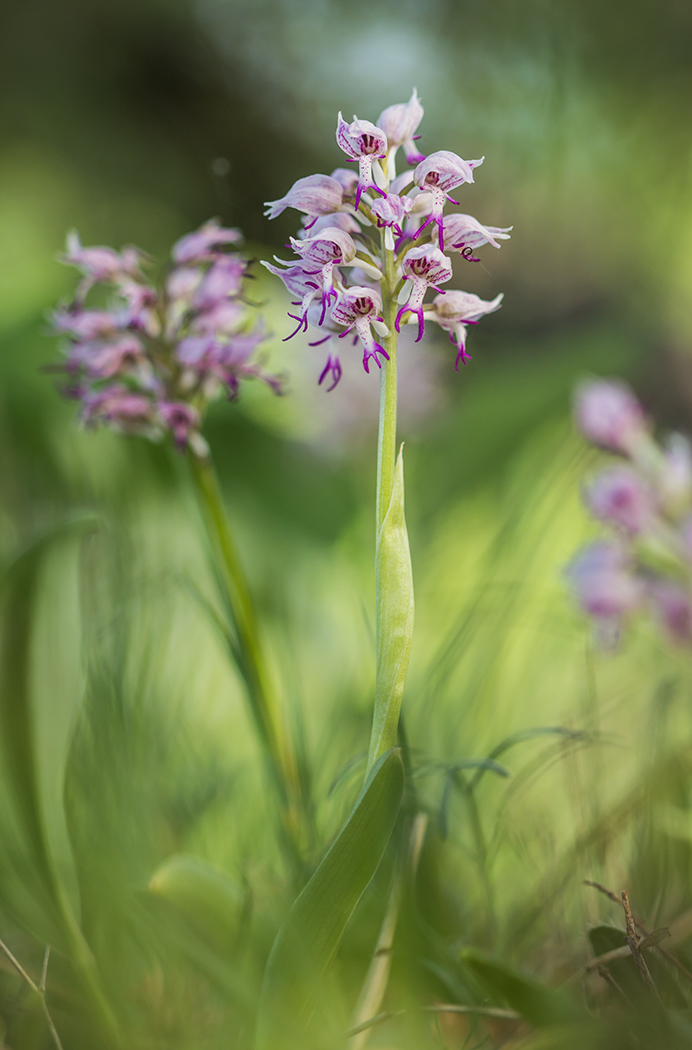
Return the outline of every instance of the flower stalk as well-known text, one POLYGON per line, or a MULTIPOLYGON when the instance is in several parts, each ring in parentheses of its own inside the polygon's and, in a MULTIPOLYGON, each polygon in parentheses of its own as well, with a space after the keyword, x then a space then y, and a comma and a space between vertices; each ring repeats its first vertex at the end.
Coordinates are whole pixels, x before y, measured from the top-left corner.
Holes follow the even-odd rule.
POLYGON ((280 801, 282 837, 292 863, 299 869, 305 845, 305 802, 296 757, 265 664, 255 608, 236 548, 224 506, 216 472, 210 455, 200 456, 191 451, 188 458, 197 498, 218 572, 220 587, 233 635, 229 639, 235 661, 246 688, 253 722, 264 750, 268 772, 274 783, 280 801))

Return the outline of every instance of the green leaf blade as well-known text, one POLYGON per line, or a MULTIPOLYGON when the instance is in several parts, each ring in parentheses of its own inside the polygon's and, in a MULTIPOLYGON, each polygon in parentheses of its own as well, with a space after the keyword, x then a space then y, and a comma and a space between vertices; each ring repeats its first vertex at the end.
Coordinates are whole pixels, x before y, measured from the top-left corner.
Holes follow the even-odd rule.
POLYGON ((392 832, 403 796, 404 778, 403 764, 398 750, 390 750, 377 762, 347 822, 308 883, 295 902, 276 938, 266 967, 258 1020, 257 1050, 284 1045, 291 1031, 298 1037, 305 1027, 316 985, 337 949, 351 915, 376 871, 392 832))

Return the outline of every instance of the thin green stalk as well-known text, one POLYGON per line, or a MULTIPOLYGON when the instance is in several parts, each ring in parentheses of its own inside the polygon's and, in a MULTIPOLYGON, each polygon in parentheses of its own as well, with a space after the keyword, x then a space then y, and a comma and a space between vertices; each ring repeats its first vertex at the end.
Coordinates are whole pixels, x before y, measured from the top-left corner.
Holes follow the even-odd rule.
POLYGON ((298 766, 293 747, 266 670, 255 609, 226 515, 215 469, 210 457, 203 458, 190 453, 189 460, 198 499, 220 577, 223 593, 234 632, 233 653, 246 687, 252 717, 264 750, 269 772, 279 795, 283 836, 292 860, 299 866, 304 846, 305 824, 305 808, 298 766))
POLYGON ((383 317, 390 333, 383 341, 390 360, 383 363, 380 379, 380 397, 377 465, 376 529, 378 536, 390 504, 393 490, 396 458, 397 401, 398 386, 397 369, 398 334, 395 328, 397 302, 394 292, 397 281, 394 253, 383 246, 383 259, 384 277, 382 282, 383 304, 383 317))
POLYGON ((382 234, 382 283, 383 317, 388 330, 384 345, 390 360, 382 363, 377 466, 375 582, 376 586, 376 624, 377 670, 375 705, 366 777, 379 757, 396 743, 398 722, 409 658, 413 625, 413 588, 410 557, 404 514, 403 453, 397 454, 397 335, 395 324, 398 308, 396 293, 398 278, 394 252, 388 249, 382 234))

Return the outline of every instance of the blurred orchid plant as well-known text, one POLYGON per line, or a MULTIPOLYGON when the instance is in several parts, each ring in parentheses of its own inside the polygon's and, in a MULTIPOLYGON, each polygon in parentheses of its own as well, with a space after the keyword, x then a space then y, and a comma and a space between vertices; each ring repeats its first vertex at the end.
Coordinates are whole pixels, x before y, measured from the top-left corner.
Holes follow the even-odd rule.
POLYGON ((223 395, 235 400, 244 381, 258 378, 279 394, 282 390, 282 378, 268 372, 254 352, 265 337, 263 325, 247 302, 248 262, 237 249, 243 240, 239 230, 222 227, 212 219, 174 243, 171 262, 158 286, 145 277, 146 256, 136 248, 83 247, 76 233, 70 234, 62 261, 79 269, 83 275, 72 303, 53 314, 54 331, 66 337, 66 358, 57 369, 67 377, 62 392, 80 403, 82 424, 90 428, 105 426, 120 433, 137 434, 158 442, 169 436, 180 451, 186 451, 213 554, 229 623, 228 644, 245 683, 251 711, 281 803, 283 837, 294 864, 298 865, 304 844, 303 798, 291 739, 280 711, 276 691, 268 673, 253 602, 225 512, 209 447, 200 429, 208 404, 223 395), (85 300, 97 285, 112 295, 105 308, 91 308, 85 300))
POLYGON ((580 606, 592 618, 598 642, 610 647, 618 642, 624 624, 634 613, 645 611, 652 615, 673 643, 692 645, 692 448, 688 439, 674 432, 663 447, 656 442, 643 409, 628 386, 618 381, 590 380, 581 384, 575 395, 575 416, 578 429, 591 444, 619 458, 599 472, 584 488, 584 501, 592 517, 609 527, 610 537, 594 541, 576 556, 566 573, 580 606))

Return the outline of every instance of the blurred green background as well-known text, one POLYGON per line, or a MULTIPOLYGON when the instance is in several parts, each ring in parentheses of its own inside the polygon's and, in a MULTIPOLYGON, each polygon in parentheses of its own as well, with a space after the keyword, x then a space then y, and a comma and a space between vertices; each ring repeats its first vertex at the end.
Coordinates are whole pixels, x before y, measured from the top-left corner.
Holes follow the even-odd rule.
MULTIPOLYGON (((183 459, 141 440, 80 432, 43 368, 59 354, 46 320, 55 302, 71 295, 75 275, 57 262, 67 228, 77 228, 85 244, 137 244, 161 262, 175 239, 213 215, 244 230, 252 256, 268 259, 297 227, 293 211, 268 224, 262 202, 282 196, 297 177, 343 164, 334 136, 337 110, 371 120, 417 87, 426 109, 420 148, 486 158, 462 204, 484 223, 515 228, 500 252, 485 248, 482 264, 457 263, 457 286, 489 298, 504 290, 504 308, 470 333, 471 365, 455 375, 451 346, 430 332, 419 353, 403 348, 402 434, 407 440, 407 510, 417 593, 417 628, 404 712, 432 828, 423 861, 416 963, 397 981, 404 1000, 412 985, 439 999, 467 995, 455 951, 472 942, 543 976, 567 972, 586 958, 585 920, 616 913, 579 886, 583 877, 628 884, 642 914, 666 922, 690 907, 689 666, 643 625, 616 656, 593 653, 588 628, 567 597, 560 573, 590 527, 579 507, 579 484, 592 459, 571 434, 569 392, 583 374, 626 375, 663 426, 692 426, 692 8, 681 0, 492 0, 283 0, 5 0, 0 21, 0 554, 7 563, 46 530, 75 515, 94 514, 99 527, 78 549, 58 545, 43 568, 38 593, 32 707, 45 814, 111 999, 143 1047, 249 1046, 262 962, 292 894, 275 844, 272 812, 239 683, 198 595, 213 592, 183 459), (225 873, 237 888, 242 936, 223 963, 151 903, 145 887, 159 863, 176 851, 196 853, 225 873), (510 779, 487 773, 478 788, 483 835, 462 796, 444 790, 449 763, 486 756, 501 740, 534 727, 560 727, 564 732, 520 741, 504 756, 510 779)), ((350 360, 340 387, 329 396, 315 386, 321 362, 298 338, 284 345, 286 301, 280 283, 258 273, 256 297, 270 320, 269 362, 291 375, 286 399, 249 388, 238 403, 214 406, 207 427, 291 721, 302 742, 316 800, 316 859, 352 804, 360 770, 348 762, 366 748, 374 683, 372 584, 376 379, 350 360)), ((35 968, 52 933, 20 822, 7 816, 0 886, 3 937, 35 968)), ((378 924, 385 884, 374 886, 344 950, 334 1023, 344 1029, 378 924)), ((27 1023, 19 983, 9 968, 0 975, 0 1011, 10 1047, 43 1047, 46 1032, 27 1023)), ((73 1045, 90 1046, 58 955, 54 1013, 73 1045)), ((395 1045, 437 1045, 422 1023, 395 1045)))

